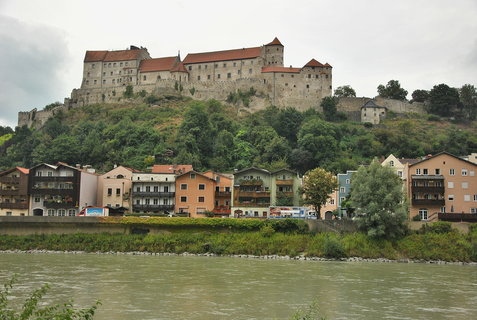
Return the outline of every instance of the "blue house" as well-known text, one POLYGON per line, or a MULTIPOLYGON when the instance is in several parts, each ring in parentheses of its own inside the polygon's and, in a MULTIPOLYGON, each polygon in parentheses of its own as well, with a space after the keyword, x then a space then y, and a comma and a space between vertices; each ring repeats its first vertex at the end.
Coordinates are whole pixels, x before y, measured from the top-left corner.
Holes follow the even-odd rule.
POLYGON ((350 192, 351 181, 353 174, 357 171, 353 171, 347 170, 346 174, 342 173, 341 173, 337 175, 339 187, 338 190, 338 211, 340 215, 340 217, 347 217, 347 215, 346 208, 342 208, 342 203, 345 201, 348 196, 350 192))

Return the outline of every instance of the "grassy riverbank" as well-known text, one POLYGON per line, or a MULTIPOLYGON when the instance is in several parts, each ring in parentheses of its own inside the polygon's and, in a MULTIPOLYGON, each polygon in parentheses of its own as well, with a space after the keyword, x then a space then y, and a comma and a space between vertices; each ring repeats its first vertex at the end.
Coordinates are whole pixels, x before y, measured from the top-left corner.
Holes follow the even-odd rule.
POLYGON ((228 232, 196 231, 192 232, 184 230, 180 232, 142 235, 102 234, 33 235, 25 236, 0 236, 0 250, 45 250, 68 251, 105 252, 125 252, 182 253, 186 252, 197 254, 212 253, 222 255, 278 255, 338 258, 349 257, 399 259, 458 261, 477 261, 477 228, 473 228, 468 234, 453 230, 434 228, 411 234, 397 241, 379 240, 373 239, 362 233, 352 233, 341 235, 329 233, 308 234, 295 231, 291 232, 278 232, 269 225, 263 225, 259 231, 232 231, 228 232))

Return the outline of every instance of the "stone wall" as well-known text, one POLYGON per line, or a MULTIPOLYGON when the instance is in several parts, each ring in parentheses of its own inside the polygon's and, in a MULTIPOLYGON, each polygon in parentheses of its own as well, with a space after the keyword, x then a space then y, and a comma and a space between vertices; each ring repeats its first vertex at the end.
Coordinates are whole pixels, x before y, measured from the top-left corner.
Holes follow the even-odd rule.
POLYGON ((48 119, 52 117, 56 114, 61 111, 66 111, 68 107, 64 106, 59 106, 54 108, 50 110, 42 110, 38 111, 36 108, 30 111, 20 112, 18 114, 18 126, 21 127, 25 125, 30 128, 36 128, 36 129, 40 128, 45 124, 48 119))

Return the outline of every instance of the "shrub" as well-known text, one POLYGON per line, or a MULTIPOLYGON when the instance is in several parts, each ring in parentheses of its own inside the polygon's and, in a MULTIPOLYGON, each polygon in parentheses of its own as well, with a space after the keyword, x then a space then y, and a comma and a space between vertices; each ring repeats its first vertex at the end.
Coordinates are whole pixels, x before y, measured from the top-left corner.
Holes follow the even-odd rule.
POLYGON ((443 234, 451 232, 453 232, 452 225, 450 222, 439 221, 432 224, 424 224, 421 228, 421 232, 424 233, 430 232, 439 234, 443 234))
POLYGON ((340 240, 336 238, 333 236, 328 235, 325 239, 323 249, 324 256, 330 258, 341 258, 345 256, 345 254, 343 246, 340 240))
POLYGON ((268 238, 272 236, 275 232, 275 229, 270 225, 265 225, 260 228, 260 232, 263 237, 267 237, 268 238))
POLYGON ((421 221, 421 217, 418 213, 418 215, 415 215, 412 219, 412 221, 421 221))

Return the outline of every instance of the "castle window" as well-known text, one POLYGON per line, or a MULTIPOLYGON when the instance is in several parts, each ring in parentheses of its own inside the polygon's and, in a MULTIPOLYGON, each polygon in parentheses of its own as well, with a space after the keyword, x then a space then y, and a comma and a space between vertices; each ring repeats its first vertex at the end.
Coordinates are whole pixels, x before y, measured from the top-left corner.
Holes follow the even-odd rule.
POLYGON ((281 77, 284 77, 284 74, 281 74, 281 77))
POLYGON ((318 75, 317 75, 314 77, 318 79, 318 75))
POLYGON ((223 67, 226 67, 226 63, 225 64, 224 62, 223 67))
POLYGON ((192 66, 189 66, 188 69, 190 72, 192 70, 192 66))
POLYGON ((207 69, 208 66, 206 65, 205 64, 204 69, 207 69))
POLYGON ((252 59, 251 64, 252 66, 254 61, 252 59))
POLYGON ((217 74, 217 78, 220 79, 221 77, 221 75, 219 74, 217 74))
POLYGON ((86 84, 89 85, 89 80, 86 80, 86 84))
POLYGON ((114 84, 115 83, 115 79, 112 79, 112 83, 114 84))
POLYGON ((211 79, 211 75, 207 75, 207 79, 210 80, 211 79))
POLYGON ((197 80, 200 80, 201 79, 199 75, 197 78, 197 80))
POLYGON ((331 91, 332 87, 331 84, 329 88, 331 91))
POLYGON ((95 68, 95 64, 92 64, 92 69, 94 69, 95 68))
POLYGON ((309 85, 307 83, 306 88, 309 88, 309 85))
POLYGON ((111 77, 113 74, 113 72, 110 72, 111 77))
POLYGON ((119 75, 121 75, 121 69, 119 72, 119 75))
POLYGON ((116 67, 116 63, 113 63, 113 67, 116 67))
POLYGON ((230 79, 231 77, 231 73, 227 73, 227 78, 230 79))
POLYGON ((294 78, 294 75, 292 73, 291 77, 294 78))
POLYGON ((252 73, 252 69, 249 69, 249 74, 251 74, 252 73))
POLYGON ((327 80, 329 77, 328 75, 325 76, 327 80))
POLYGON ((234 62, 233 65, 233 67, 236 67, 236 62, 234 62))
POLYGON ((125 66, 128 66, 128 62, 125 62, 125 66))
POLYGON ((308 78, 311 78, 311 74, 308 74, 308 78))
POLYGON ((199 64, 198 69, 201 70, 201 65, 200 66, 199 64))
POLYGON ((144 75, 143 78, 144 82, 146 79, 146 75, 144 75))
POLYGON ((122 61, 120 64, 120 67, 124 66, 123 65, 122 61))
POLYGON ((104 62, 103 67, 107 67, 107 64, 105 63, 104 62))
POLYGON ((102 83, 105 84, 106 82, 106 80, 103 80, 102 83))
POLYGON ((111 63, 108 63, 108 67, 111 67, 111 63))
POLYGON ((241 70, 239 70, 236 72, 240 75, 241 74, 241 70))
POLYGON ((285 86, 288 86, 288 83, 285 83, 285 86))
POLYGON ((106 72, 103 72, 103 76, 107 75, 106 74, 106 72))
POLYGON ((97 80, 94 80, 94 84, 97 84, 97 80))
POLYGON ((216 69, 218 66, 217 62, 214 66, 216 69))
POLYGON ((161 78, 160 74, 159 76, 158 74, 157 79, 160 80, 161 78))

